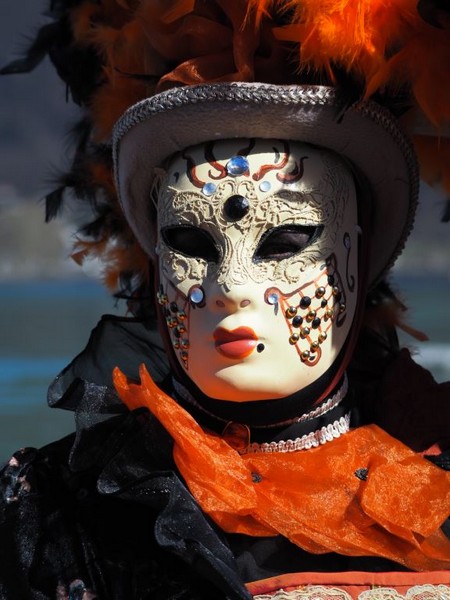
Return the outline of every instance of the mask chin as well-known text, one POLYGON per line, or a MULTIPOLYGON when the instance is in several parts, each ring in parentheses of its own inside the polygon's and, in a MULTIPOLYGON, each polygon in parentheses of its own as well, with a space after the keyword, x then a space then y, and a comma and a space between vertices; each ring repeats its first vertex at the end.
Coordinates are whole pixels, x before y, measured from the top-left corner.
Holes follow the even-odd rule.
POLYGON ((179 371, 175 378, 177 383, 187 390, 188 394, 181 393, 176 395, 178 400, 200 421, 207 414, 217 418, 218 429, 223 428, 223 421, 228 421, 244 423, 250 426, 267 426, 297 417, 308 412, 314 407, 331 395, 341 382, 345 371, 344 361, 348 353, 346 347, 344 347, 333 364, 316 380, 302 389, 283 398, 271 399, 247 402, 235 402, 211 398, 204 394, 184 372, 179 371), (188 401, 191 396, 194 402, 188 401))

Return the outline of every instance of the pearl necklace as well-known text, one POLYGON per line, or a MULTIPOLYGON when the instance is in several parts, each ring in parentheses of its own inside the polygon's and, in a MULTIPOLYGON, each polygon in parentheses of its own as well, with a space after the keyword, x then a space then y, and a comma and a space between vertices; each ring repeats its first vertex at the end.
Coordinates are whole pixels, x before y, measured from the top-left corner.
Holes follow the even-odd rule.
POLYGON ((281 453, 292 452, 314 448, 332 441, 338 438, 349 431, 350 427, 350 419, 351 413, 349 412, 339 419, 317 430, 304 435, 293 440, 290 439, 277 442, 263 443, 260 444, 255 442, 251 443, 244 449, 239 451, 240 454, 268 453, 281 452, 281 453))

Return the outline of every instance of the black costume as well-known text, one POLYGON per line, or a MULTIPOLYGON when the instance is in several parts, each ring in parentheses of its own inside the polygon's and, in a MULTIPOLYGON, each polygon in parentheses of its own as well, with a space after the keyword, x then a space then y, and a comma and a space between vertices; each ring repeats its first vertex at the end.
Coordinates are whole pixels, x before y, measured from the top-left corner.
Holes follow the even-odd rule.
MULTIPOLYGON (((49 390, 49 405, 75 411, 77 433, 40 449, 26 448, 15 453, 1 473, 0 578, 0 597, 5 600, 67 598, 74 600, 94 597, 106 600, 132 598, 165 599, 250 598, 243 584, 287 572, 308 571, 403 571, 405 567, 381 558, 347 557, 335 554, 311 555, 281 538, 258 538, 221 532, 203 513, 181 479, 172 458, 172 439, 146 408, 129 412, 112 389, 110 361, 123 365, 128 375, 137 378, 137 366, 144 361, 156 379, 164 379, 167 373, 164 353, 153 330, 138 320, 104 317, 92 335, 89 345, 55 380, 49 390)), ((420 396, 424 390, 444 392, 448 385, 433 384, 430 376, 404 352, 380 361, 377 369, 393 371, 404 374, 416 384, 415 392, 420 396)), ((370 396, 366 390, 366 415, 354 407, 354 421, 365 422, 370 418, 370 396)), ((450 470, 450 456, 446 453, 430 458, 442 468, 450 470)), ((383 386, 383 372, 378 372, 370 383, 374 396, 383 386)), ((354 373, 354 381, 361 380, 361 374, 354 373)), ((443 529, 450 533, 450 523, 443 529)))
MULTIPOLYGON (((416 600, 424 582, 432 600, 450 593, 450 560, 448 513, 450 490, 449 384, 439 385, 398 346, 394 327, 402 325, 402 307, 383 282, 412 228, 419 184, 418 155, 427 181, 448 180, 448 139, 434 126, 448 123, 449 14, 442 2, 359 2, 236 0, 138 0, 60 0, 49 3, 52 22, 43 27, 24 58, 3 69, 4 74, 30 70, 48 53, 74 100, 85 109, 71 171, 47 198, 47 219, 57 216, 69 188, 94 211, 76 243, 74 260, 100 256, 105 266, 105 280, 118 297, 126 298, 134 319, 104 318, 84 351, 56 378, 49 391, 49 405, 75 411, 76 433, 39 450, 25 449, 15 454, 0 473, 0 599, 77 600, 302 598, 316 600, 327 590, 340 598, 406 597, 382 588, 376 576, 358 588, 354 572, 398 574, 396 590, 410 588, 416 600), (419 512, 398 481, 383 480, 384 489, 394 488, 384 523, 360 512, 363 484, 371 481, 371 465, 363 464, 345 473, 347 484, 335 483, 340 470, 330 471, 342 510, 338 526, 331 518, 330 477, 306 500, 321 506, 320 522, 311 510, 302 530, 301 483, 289 493, 291 538, 272 525, 283 520, 290 471, 260 514, 262 492, 253 513, 209 511, 175 456, 179 442, 146 407, 130 411, 112 370, 117 367, 134 382, 141 363, 200 437, 220 443, 236 463, 252 452, 250 438, 274 472, 267 445, 301 463, 303 453, 316 480, 320 474, 320 444, 375 426, 417 469, 405 490, 423 491, 421 521, 428 499, 431 518, 424 530, 400 523, 399 514, 419 512), (214 363, 210 377, 223 386, 222 371, 248 365, 253 386, 279 354, 291 361, 292 369, 273 376, 300 374, 285 395, 256 387, 256 405, 220 391, 207 397, 189 367, 194 360, 214 363), (234 288, 242 292, 233 308, 259 307, 261 320, 226 322, 232 311, 225 308, 234 288), (228 420, 250 434, 243 448, 236 448, 226 435, 228 420), (439 502, 427 486, 424 471, 432 471, 440 482, 439 502), (350 577, 340 589, 319 577, 331 573, 350 577), (242 242, 236 274, 226 272, 238 242, 242 242), (279 338, 253 331, 269 319, 279 338), (320 539, 328 509, 334 535, 320 539), (348 390, 330 410, 320 410, 348 384, 348 390), (209 315, 207 344, 198 315, 209 315), (311 434, 316 446, 291 447, 311 434), (261 244, 275 232, 275 243, 261 253, 261 244), (259 210, 253 231, 244 220, 259 210), (275 577, 272 588, 250 584, 275 577), (332 427, 343 419, 345 427, 334 436, 332 427), (339 538, 346 525, 354 538, 339 538), (155 334, 155 313, 164 342, 155 334), (298 583, 283 576, 298 572, 298 583), (304 204, 313 208, 299 219, 304 204), (188 338, 190 322, 198 335, 188 338), (214 322, 212 311, 224 311, 214 322)), ((204 484, 212 498, 224 479, 230 460, 204 484)), ((267 489, 274 481, 246 471, 241 482, 267 489)), ((347 443, 355 456, 362 447, 347 443)))

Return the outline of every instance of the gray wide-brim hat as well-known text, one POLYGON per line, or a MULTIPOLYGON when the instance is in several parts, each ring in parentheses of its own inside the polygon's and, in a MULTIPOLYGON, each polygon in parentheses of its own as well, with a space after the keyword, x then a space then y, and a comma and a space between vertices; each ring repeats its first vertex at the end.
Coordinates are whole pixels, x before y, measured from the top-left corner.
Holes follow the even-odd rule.
POLYGON ((368 279, 373 285, 400 255, 413 223, 417 202, 419 183, 418 165, 409 139, 401 130, 397 121, 386 109, 371 101, 361 102, 349 107, 337 89, 328 87, 295 85, 284 86, 256 83, 219 83, 175 88, 144 100, 129 108, 114 127, 113 150, 117 191, 126 218, 143 249, 150 255, 155 254, 150 217, 150 192, 156 168, 172 155, 190 146, 210 141, 237 138, 284 139, 308 143, 334 151, 349 162, 359 178, 366 182, 371 198, 363 197, 360 201, 371 201, 371 232, 368 279))

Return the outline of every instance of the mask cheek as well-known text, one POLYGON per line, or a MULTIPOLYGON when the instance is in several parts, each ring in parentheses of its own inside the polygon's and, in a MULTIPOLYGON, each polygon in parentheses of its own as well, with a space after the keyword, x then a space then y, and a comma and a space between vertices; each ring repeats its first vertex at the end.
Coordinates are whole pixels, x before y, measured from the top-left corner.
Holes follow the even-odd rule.
POLYGON ((160 280, 166 280, 176 287, 186 295, 189 288, 193 285, 201 283, 205 277, 208 265, 206 261, 196 258, 184 255, 169 249, 164 249, 159 256, 159 266, 160 280))
POLYGON ((191 289, 194 285, 201 285, 207 274, 207 265, 206 261, 192 257, 186 256, 169 249, 165 249, 160 255, 159 261, 160 281, 165 285, 175 288, 187 298, 191 289))
POLYGON ((274 286, 265 291, 265 299, 267 303, 274 305, 275 314, 279 313, 286 323, 286 342, 296 350, 299 360, 307 367, 315 367, 330 354, 333 341, 333 330, 340 329, 344 324, 347 317, 346 299, 342 278, 338 270, 336 257, 333 253, 319 268, 316 274, 312 273, 309 280, 292 291, 286 292, 274 286))
POLYGON ((161 312, 165 320, 168 331, 169 338, 176 356, 182 366, 188 371, 189 353, 189 323, 190 307, 186 296, 182 294, 175 288, 166 284, 162 280, 157 293, 157 301, 160 306, 161 312))
POLYGON ((206 262, 179 254, 168 249, 161 253, 159 262, 160 272, 160 284, 157 296, 157 300, 166 323, 171 344, 176 357, 185 370, 189 371, 189 350, 190 346, 189 335, 190 313, 193 308, 201 307, 201 302, 195 302, 199 294, 192 294, 193 291, 201 290, 201 283, 206 273, 206 262))

